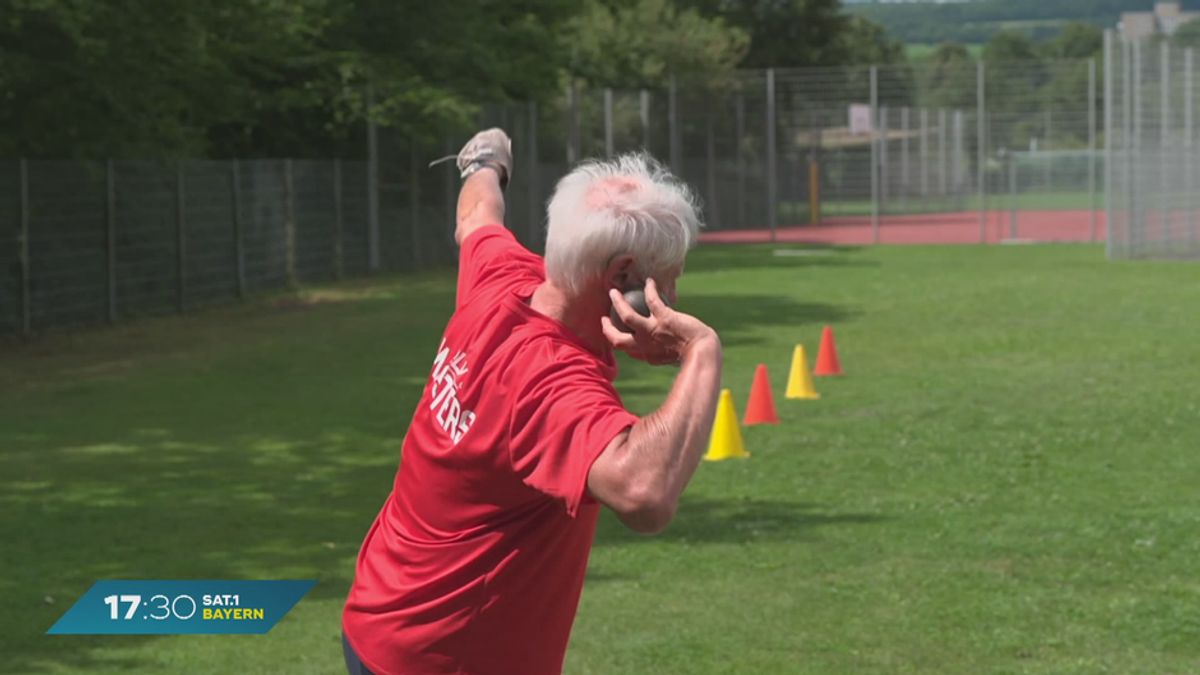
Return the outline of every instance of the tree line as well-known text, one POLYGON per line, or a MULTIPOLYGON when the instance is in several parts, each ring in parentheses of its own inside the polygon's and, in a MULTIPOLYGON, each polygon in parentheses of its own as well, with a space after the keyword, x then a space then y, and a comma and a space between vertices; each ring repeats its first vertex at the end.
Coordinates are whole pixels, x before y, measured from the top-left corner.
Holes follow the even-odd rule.
POLYGON ((849 6, 853 12, 882 24, 896 37, 908 43, 935 44, 945 41, 953 41, 968 44, 983 44, 1001 31, 1010 30, 1019 32, 1036 41, 1054 38, 1068 21, 1078 21, 1102 28, 1116 26, 1122 12, 1143 12, 1152 10, 1154 0, 1053 0, 982 0, 975 2, 953 3, 869 3, 849 6))
POLYGON ((585 87, 661 87, 673 71, 699 86, 716 86, 738 68, 902 61, 904 47, 873 21, 844 12, 840 0, 451 0, 210 0, 200 3, 153 0, 0 0, 0 156, 37 158, 306 157, 356 156, 361 153, 366 118, 404 134, 434 137, 471 124, 483 102, 549 100, 573 81, 585 87))

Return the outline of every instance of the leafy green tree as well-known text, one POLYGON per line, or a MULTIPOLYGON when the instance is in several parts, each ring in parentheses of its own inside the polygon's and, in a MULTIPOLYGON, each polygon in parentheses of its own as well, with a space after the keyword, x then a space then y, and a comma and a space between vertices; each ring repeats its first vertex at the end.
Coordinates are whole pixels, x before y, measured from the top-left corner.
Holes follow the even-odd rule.
POLYGON ((592 0, 582 14, 570 21, 564 34, 565 50, 569 53, 567 71, 585 85, 630 89, 664 87, 671 73, 700 84, 716 84, 728 79, 745 54, 750 39, 744 31, 727 25, 723 18, 702 16, 696 9, 679 9, 673 0, 637 0, 615 3, 592 0))
POLYGON ((730 24, 747 32, 750 37, 750 47, 740 65, 745 68, 825 66, 837 66, 847 63, 849 57, 844 37, 852 18, 843 12, 841 0, 676 0, 683 6, 697 9, 706 16, 720 16, 730 24))
POLYGON ((1200 48, 1200 20, 1192 20, 1179 27, 1171 38, 1172 45, 1181 48, 1200 48))
POLYGON ((1050 59, 1088 59, 1102 55, 1104 40, 1102 29, 1093 25, 1076 21, 1066 25, 1058 37, 1048 41, 1039 46, 1039 51, 1043 57, 1050 59))
POLYGON ((977 104, 977 66, 968 49, 962 44, 955 42, 944 42, 937 47, 928 60, 925 67, 925 90, 928 100, 923 103, 931 107, 955 109, 971 109, 977 104))

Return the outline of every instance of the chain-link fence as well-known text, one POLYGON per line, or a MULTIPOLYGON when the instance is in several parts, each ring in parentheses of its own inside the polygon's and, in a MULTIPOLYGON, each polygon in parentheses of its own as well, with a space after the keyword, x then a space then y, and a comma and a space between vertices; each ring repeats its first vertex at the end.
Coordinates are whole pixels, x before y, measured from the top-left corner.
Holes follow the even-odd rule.
MULTIPOLYGON (((556 179, 581 159, 644 149, 668 164, 703 197, 709 241, 819 240, 830 233, 866 243, 1033 240, 1038 241, 1092 241, 1104 236, 1104 154, 1101 150, 1102 64, 1096 60, 979 63, 966 58, 943 63, 744 72, 720 86, 700 86, 673 79, 665 90, 570 90, 552 103, 490 105, 480 124, 502 126, 513 135, 519 169, 510 198, 510 223, 529 245, 538 245, 545 203, 556 179)), ((436 155, 427 147, 420 157, 436 155)))
MULTIPOLYGON (((503 127, 512 136, 517 167, 508 190, 507 225, 535 251, 543 244, 545 206, 559 178, 582 159, 644 149, 668 164, 695 189, 704 202, 708 241, 824 241, 832 243, 953 242, 1094 240, 1104 233, 1103 187, 1110 184, 1115 250, 1124 255, 1191 251, 1179 243, 1191 224, 1192 118, 1191 55, 1164 51, 1160 60, 1139 56, 1137 45, 1111 49, 1104 64, 1089 60, 981 64, 967 57, 912 65, 753 71, 714 86, 672 77, 663 90, 569 90, 552 102, 485 105, 477 125, 503 127), (1107 110, 1108 155, 1099 151, 1098 110, 1107 110)), ((0 331, 27 331, 58 324, 107 322, 235 300, 250 293, 371 272, 400 272, 455 264, 453 225, 459 182, 452 162, 430 168, 429 161, 455 152, 475 129, 415 141, 389 129, 369 128, 365 162, 289 160, 150 162, 0 161, 0 222, 12 224, 14 236, 0 239, 0 331)))
POLYGON ((147 161, 72 162, 18 161, 0 163, 0 218, 15 225, 16 237, 0 239, 0 264, 5 272, 0 290, 0 330, 28 331, 54 325, 114 322, 130 317, 159 314, 235 300, 250 293, 367 271, 365 162, 266 160, 237 162, 193 161, 170 163, 147 161))
POLYGON ((1193 259, 1200 257, 1200 240, 1197 229, 1200 219, 1200 197, 1196 190, 1196 179, 1200 177, 1200 155, 1196 144, 1195 115, 1197 83, 1194 52, 1153 40, 1123 41, 1110 34, 1106 36, 1106 132, 1110 140, 1107 149, 1111 169, 1105 180, 1109 183, 1107 210, 1111 224, 1107 246, 1111 258, 1124 259, 1138 258, 1193 259))

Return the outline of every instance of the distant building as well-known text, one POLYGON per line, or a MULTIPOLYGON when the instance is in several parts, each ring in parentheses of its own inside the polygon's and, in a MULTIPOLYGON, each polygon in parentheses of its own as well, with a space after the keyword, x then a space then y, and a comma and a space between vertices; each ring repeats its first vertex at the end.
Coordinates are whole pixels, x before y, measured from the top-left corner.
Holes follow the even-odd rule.
POLYGON ((1200 12, 1183 12, 1181 2, 1156 2, 1153 12, 1127 12, 1122 14, 1118 28, 1121 38, 1127 40, 1135 40, 1158 35, 1171 36, 1184 24, 1196 19, 1200 19, 1200 12))

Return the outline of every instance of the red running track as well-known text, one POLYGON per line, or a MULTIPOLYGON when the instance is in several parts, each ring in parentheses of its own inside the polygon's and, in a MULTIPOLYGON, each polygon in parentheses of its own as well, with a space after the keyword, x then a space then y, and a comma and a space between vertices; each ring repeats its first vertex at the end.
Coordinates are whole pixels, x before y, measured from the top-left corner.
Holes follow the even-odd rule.
MULTIPOLYGON (((1011 236, 1011 211, 991 211, 985 213, 984 241, 988 243, 1014 242, 1087 242, 1093 240, 1091 210, 1073 211, 1020 211, 1017 220, 1016 237, 1011 236)), ((977 243, 981 241, 980 212, 963 212, 880 217, 880 244, 954 244, 977 243)), ((787 226, 777 228, 777 242, 831 245, 868 245, 874 243, 870 216, 824 218, 821 225, 787 226)), ((769 229, 704 232, 701 236, 701 243, 767 243, 771 241, 769 229)), ((1106 215, 1102 211, 1095 214, 1096 229, 1095 241, 1103 241, 1106 236, 1106 215)))

